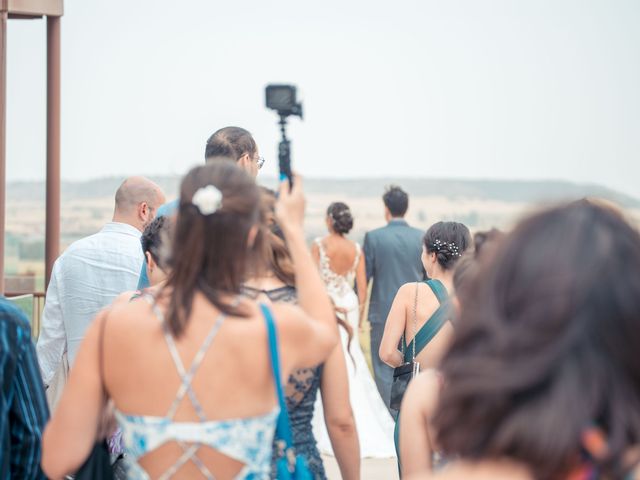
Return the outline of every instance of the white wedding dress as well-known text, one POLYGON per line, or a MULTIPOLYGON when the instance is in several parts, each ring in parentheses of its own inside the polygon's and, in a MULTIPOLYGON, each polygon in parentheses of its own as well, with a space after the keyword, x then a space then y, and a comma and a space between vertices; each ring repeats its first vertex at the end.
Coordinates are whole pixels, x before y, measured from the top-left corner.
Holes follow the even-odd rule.
MULTIPOLYGON (((358 340, 359 302, 353 287, 357 267, 361 253, 360 245, 356 244, 356 257, 352 269, 345 275, 339 275, 331 270, 329 259, 319 238, 315 240, 319 249, 320 257, 320 272, 329 294, 336 306, 346 310, 346 320, 353 332, 353 337, 347 352, 348 334, 340 328, 348 374, 350 397, 360 444, 361 458, 391 458, 396 456, 394 442, 394 422, 380 396, 358 340)), ((313 430, 320 452, 329 455, 333 455, 332 449, 324 420, 321 397, 318 396, 314 410, 313 430)))

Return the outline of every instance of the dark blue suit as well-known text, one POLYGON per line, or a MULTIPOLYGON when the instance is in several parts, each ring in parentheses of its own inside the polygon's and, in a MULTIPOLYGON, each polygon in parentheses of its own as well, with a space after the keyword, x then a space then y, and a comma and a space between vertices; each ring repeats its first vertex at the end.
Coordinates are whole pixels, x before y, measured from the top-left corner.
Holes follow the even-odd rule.
POLYGON ((423 232, 408 225, 404 219, 392 219, 386 226, 367 233, 364 240, 367 280, 373 279, 373 283, 369 307, 368 319, 371 325, 371 353, 376 385, 387 407, 389 406, 393 369, 381 361, 378 353, 387 317, 396 294, 398 290, 403 284, 424 279, 424 272, 421 260, 423 232))

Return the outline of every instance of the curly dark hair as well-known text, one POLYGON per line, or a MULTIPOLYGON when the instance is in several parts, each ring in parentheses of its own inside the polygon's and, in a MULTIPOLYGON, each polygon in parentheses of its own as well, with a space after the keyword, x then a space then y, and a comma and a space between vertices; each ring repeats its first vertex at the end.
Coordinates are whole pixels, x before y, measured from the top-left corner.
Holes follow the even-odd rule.
POLYGON ((455 339, 441 366, 446 381, 434 419, 437 441, 446 454, 472 460, 510 458, 528 466, 537 479, 562 479, 580 460, 583 434, 586 428, 595 425, 602 429, 607 439, 608 457, 598 460, 600 471, 620 479, 624 453, 640 442, 640 246, 640 236, 617 211, 586 199, 547 210, 525 219, 503 240, 490 260, 481 259, 479 278, 462 304, 455 339))
POLYGON ((149 253, 160 269, 165 270, 167 266, 167 253, 170 249, 169 241, 172 229, 171 226, 171 219, 164 216, 159 216, 154 219, 145 229, 141 237, 141 244, 143 253, 149 253))
POLYGON ((348 234, 353 227, 354 222, 352 214, 349 207, 344 202, 334 202, 327 208, 327 216, 331 219, 333 230, 337 233, 343 235, 348 234))
POLYGON ((464 224, 456 222, 441 222, 434 223, 427 231, 423 239, 424 247, 428 253, 436 253, 437 261, 444 270, 451 270, 472 242, 470 231, 464 224))

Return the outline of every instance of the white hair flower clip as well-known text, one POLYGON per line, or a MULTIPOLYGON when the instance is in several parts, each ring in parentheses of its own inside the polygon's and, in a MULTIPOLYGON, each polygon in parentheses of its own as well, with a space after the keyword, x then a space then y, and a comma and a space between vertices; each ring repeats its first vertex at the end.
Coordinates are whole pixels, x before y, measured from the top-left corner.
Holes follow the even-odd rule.
POLYGON ((197 190, 192 198, 192 202, 198 209, 202 215, 208 216, 216 212, 222 205, 223 196, 221 191, 215 186, 210 184, 197 190))

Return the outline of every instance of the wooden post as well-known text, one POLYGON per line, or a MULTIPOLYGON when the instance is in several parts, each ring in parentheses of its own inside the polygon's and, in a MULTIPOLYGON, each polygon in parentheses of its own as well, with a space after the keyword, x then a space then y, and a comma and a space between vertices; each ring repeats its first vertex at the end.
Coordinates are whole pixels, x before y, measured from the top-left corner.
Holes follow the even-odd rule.
POLYGON ((54 262, 59 255, 60 247, 60 138, 61 104, 60 100, 61 90, 61 56, 60 52, 61 38, 61 18, 57 16, 47 16, 47 167, 46 190, 46 223, 45 256, 46 267, 45 274, 45 290, 49 283, 54 262))

